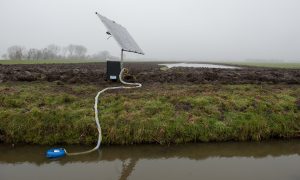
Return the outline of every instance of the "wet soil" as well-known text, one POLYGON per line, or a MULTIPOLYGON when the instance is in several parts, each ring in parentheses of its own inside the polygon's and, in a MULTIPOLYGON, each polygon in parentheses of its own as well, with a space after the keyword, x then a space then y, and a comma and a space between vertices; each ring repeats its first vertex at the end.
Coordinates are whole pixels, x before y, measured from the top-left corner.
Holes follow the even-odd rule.
MULTIPOLYGON (((255 67, 249 67, 245 66, 240 69, 220 69, 198 68, 175 68, 167 69, 157 64, 164 62, 136 62, 134 63, 125 63, 125 67, 129 68, 129 72, 125 74, 124 79, 130 82, 135 81, 145 83, 174 83, 187 84, 191 83, 196 84, 210 83, 233 84, 300 84, 300 69, 261 68, 255 67)), ((11 65, 0 65, 0 82, 17 81, 48 81, 50 82, 57 81, 57 83, 82 83, 103 84, 107 84, 106 77, 106 63, 83 63, 81 64, 43 64, 11 65)))

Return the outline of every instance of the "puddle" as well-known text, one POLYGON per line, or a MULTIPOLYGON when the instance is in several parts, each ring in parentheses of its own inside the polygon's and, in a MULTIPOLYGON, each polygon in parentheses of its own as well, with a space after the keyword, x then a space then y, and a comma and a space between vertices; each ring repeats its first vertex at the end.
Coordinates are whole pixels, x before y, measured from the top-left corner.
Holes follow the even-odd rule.
POLYGON ((185 67, 202 68, 211 68, 228 69, 240 69, 240 67, 232 66, 222 65, 210 64, 194 63, 172 63, 168 64, 159 64, 157 65, 165 66, 169 68, 178 67, 185 67))

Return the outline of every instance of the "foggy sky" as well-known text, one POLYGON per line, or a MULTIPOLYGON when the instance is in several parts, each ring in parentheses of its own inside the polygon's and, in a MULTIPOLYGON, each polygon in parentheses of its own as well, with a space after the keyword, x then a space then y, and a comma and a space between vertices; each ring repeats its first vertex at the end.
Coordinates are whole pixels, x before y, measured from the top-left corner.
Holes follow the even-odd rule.
POLYGON ((103 50, 107 50, 118 57, 120 49, 112 37, 107 41, 106 29, 99 19, 95 14, 96 11, 126 27, 131 34, 146 54, 146 56, 126 54, 127 57, 140 58, 152 58, 168 60, 233 60, 256 59, 267 59, 300 60, 300 0, 294 0, 17 0, 16 0, 0 0, 0 55, 4 54, 9 46, 16 45, 21 45, 27 48, 42 48, 53 43, 62 46, 70 44, 82 44, 88 48, 88 55, 103 50))

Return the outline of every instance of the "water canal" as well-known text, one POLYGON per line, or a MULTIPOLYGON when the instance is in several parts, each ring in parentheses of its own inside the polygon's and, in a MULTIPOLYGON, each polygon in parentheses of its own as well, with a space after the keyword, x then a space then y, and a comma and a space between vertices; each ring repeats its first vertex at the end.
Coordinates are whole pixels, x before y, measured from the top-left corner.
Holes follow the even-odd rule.
MULTIPOLYGON (((218 179, 222 180, 229 179, 233 180, 241 179, 245 180, 250 179, 278 180, 287 179, 293 180, 300 179, 300 140, 291 140, 289 141, 250 142, 234 143, 236 142, 225 143, 208 143, 177 145, 164 146, 158 145, 105 146, 103 146, 101 150, 87 155, 68 157, 55 160, 49 160, 44 157, 44 151, 50 147, 42 146, 18 146, 0 145, 0 180, 33 179, 55 179, 76 180, 83 179, 87 180, 98 179, 179 179, 218 179)), ((77 151, 88 149, 89 147, 68 146, 68 150, 77 151)))

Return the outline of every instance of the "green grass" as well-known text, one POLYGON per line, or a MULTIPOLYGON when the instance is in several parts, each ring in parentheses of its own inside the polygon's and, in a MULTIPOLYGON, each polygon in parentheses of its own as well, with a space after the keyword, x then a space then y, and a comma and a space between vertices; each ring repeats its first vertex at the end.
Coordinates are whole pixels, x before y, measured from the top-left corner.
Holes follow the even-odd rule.
MULTIPOLYGON (((298 102, 300 98, 300 85, 291 86, 285 85, 163 85, 156 87, 146 86, 141 89, 113 91, 105 94, 101 97, 99 109, 100 113, 100 120, 102 127, 104 144, 124 144, 157 143, 163 144, 176 143, 220 141, 258 141, 273 138, 294 138, 300 136, 300 112, 298 102)), ((97 130, 95 124, 93 107, 95 94, 104 87, 92 85, 59 85, 46 83, 0 83, 0 141, 8 143, 57 144, 94 144, 97 139, 97 130)))
POLYGON ((244 65, 249 66, 262 67, 279 68, 297 69, 300 69, 300 62, 298 63, 272 63, 260 62, 262 63, 258 62, 233 62, 228 64, 239 65, 244 65))
MULTIPOLYGON (((93 60, 73 59, 65 59, 61 60, 59 59, 56 59, 52 60, 0 60, 0 64, 54 64, 73 63, 82 63, 99 62, 103 62, 103 60, 93 60)), ((281 68, 296 69, 300 69, 300 62, 298 63, 276 63, 256 62, 246 62, 240 61, 242 62, 225 62, 225 64, 236 65, 242 65, 251 66, 262 67, 281 68)), ((143 62, 141 63, 148 62, 152 62, 150 61, 136 61, 139 62, 143 62)), ((165 61, 163 61, 152 61, 154 62, 161 63, 165 61)), ((128 60, 126 61, 133 62, 132 60, 128 60)), ((224 65, 224 62, 220 62, 218 63, 223 63, 224 65)))
POLYGON ((103 60, 93 60, 75 59, 53 59, 51 60, 0 60, 0 64, 56 64, 73 63, 81 63, 98 62, 103 62, 103 60))

